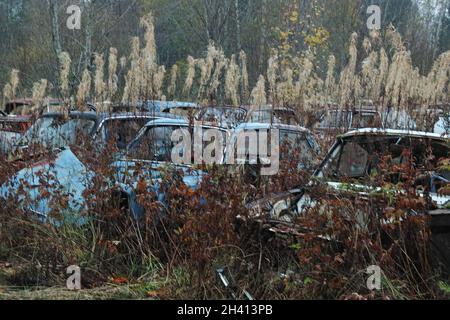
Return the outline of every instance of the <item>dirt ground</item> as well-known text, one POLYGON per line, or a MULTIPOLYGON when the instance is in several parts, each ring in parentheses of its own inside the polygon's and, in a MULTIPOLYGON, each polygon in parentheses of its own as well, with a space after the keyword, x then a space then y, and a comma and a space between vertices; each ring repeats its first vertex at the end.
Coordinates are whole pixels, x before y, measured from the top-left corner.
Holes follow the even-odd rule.
POLYGON ((151 299, 142 292, 140 285, 123 285, 107 284, 98 288, 76 291, 69 291, 65 286, 48 288, 44 287, 19 287, 11 285, 9 280, 17 271, 17 267, 8 263, 0 262, 0 300, 113 300, 117 299, 124 300, 131 299, 135 300, 140 299, 151 299))

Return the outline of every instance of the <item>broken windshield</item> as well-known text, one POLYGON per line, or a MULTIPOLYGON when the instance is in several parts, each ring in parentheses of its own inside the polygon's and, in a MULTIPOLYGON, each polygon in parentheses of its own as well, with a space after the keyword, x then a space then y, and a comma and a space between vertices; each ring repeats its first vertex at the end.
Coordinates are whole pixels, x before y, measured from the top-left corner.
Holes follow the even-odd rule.
MULTIPOLYGON (((407 165, 421 173, 435 171, 439 162, 443 159, 448 158, 449 146, 444 142, 437 139, 409 137, 403 136, 359 136, 342 140, 331 152, 326 162, 318 172, 318 176, 334 182, 348 182, 348 180, 365 181, 368 177, 377 175, 382 172, 381 166, 384 160, 384 167, 395 172, 394 168, 399 168, 403 165, 407 165)), ((399 181, 389 181, 394 183, 399 181)))

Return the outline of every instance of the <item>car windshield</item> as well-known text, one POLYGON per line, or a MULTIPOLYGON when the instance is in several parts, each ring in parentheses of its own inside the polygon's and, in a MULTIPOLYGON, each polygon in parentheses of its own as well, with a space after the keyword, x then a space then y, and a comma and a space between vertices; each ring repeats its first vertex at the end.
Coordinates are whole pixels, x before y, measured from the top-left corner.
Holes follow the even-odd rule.
MULTIPOLYGON (((388 169, 393 173, 397 167, 400 171, 405 165, 415 169, 418 173, 435 171, 439 160, 449 157, 449 148, 447 144, 441 141, 436 139, 395 136, 361 136, 342 140, 332 151, 324 165, 318 172, 318 176, 324 178, 328 181, 341 182, 347 182, 348 180, 365 181, 368 177, 376 175, 388 169)), ((398 183, 398 179, 389 182, 398 183)))
MULTIPOLYGON (((279 151, 279 160, 284 161, 297 163, 300 168, 309 167, 317 157, 319 146, 311 135, 305 132, 301 132, 289 130, 279 130, 279 139, 278 143, 279 151)), ((244 135, 245 137, 245 151, 243 154, 243 150, 239 151, 237 145, 239 137, 238 135, 234 136, 233 141, 233 146, 234 154, 239 162, 249 163, 251 155, 251 145, 257 146, 257 150, 261 150, 261 143, 267 143, 267 153, 271 155, 276 146, 272 146, 272 138, 269 138, 269 134, 266 130, 261 129, 257 130, 258 134, 254 135, 245 136, 247 134, 245 131, 238 133, 244 135), (267 137, 267 141, 261 141, 261 137, 267 137), (266 136, 260 134, 265 131, 267 132, 266 136)), ((259 157, 264 157, 265 155, 260 154, 259 157)))
POLYGON ((285 110, 275 109, 273 110, 269 109, 264 110, 256 110, 251 112, 248 118, 248 122, 253 123, 267 123, 280 124, 295 125, 299 125, 299 122, 296 117, 294 111, 289 110, 285 110))
POLYGON ((352 124, 352 128, 368 128, 377 126, 377 114, 374 112, 357 112, 353 115, 352 124))
POLYGON ((245 121, 246 115, 246 110, 239 108, 215 108, 211 107, 209 108, 205 108, 201 110, 197 113, 195 117, 197 121, 201 121, 217 123, 228 123, 234 125, 240 124, 245 121))
MULTIPOLYGON (((138 137, 128 148, 128 157, 138 160, 166 162, 173 162, 172 155, 173 150, 180 142, 174 142, 172 138, 182 135, 183 140, 186 138, 191 149, 191 154, 194 155, 193 149, 194 145, 193 136, 193 128, 186 126, 151 126, 146 128, 145 132, 138 137)), ((217 132, 222 135, 222 141, 226 142, 226 132, 221 130, 213 129, 217 132)), ((203 150, 212 143, 210 139, 208 142, 203 142, 203 150)), ((223 157, 224 150, 222 148, 220 157, 223 157)), ((208 130, 206 129, 202 132, 205 134, 208 130)), ((183 153, 178 156, 182 157, 183 153)), ((182 142, 184 141, 178 140, 176 140, 182 142)), ((204 140, 209 140, 205 138, 204 140)))
POLYGON ((336 128, 349 128, 350 126, 351 113, 346 111, 332 111, 325 113, 324 117, 323 117, 318 126, 318 127, 323 129, 336 128))
POLYGON ((36 144, 41 145, 46 148, 61 148, 75 143, 77 136, 81 134, 87 136, 91 134, 95 125, 95 121, 87 119, 75 118, 64 119, 63 117, 42 117, 36 121, 34 125, 29 129, 19 143, 21 146, 32 144, 36 144))
POLYGON ((116 147, 120 150, 126 149, 127 145, 135 138, 142 127, 148 122, 153 119, 147 118, 126 118, 122 119, 107 119, 103 125, 101 134, 100 138, 107 142, 113 142, 116 147))

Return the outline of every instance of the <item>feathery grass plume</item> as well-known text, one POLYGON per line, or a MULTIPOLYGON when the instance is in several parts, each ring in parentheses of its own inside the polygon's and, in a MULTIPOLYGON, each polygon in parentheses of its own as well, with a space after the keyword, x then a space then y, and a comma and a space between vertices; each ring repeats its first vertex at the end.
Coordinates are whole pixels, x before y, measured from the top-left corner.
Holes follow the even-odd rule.
POLYGON ((269 85, 269 92, 270 100, 273 104, 276 100, 276 90, 277 76, 279 68, 279 58, 276 52, 269 58, 268 62, 267 77, 269 85))
POLYGON ((188 97, 190 96, 193 83, 195 75, 195 71, 196 61, 192 56, 188 56, 187 60, 188 64, 188 68, 185 82, 183 90, 183 96, 188 97))
POLYGON ((165 66, 159 66, 157 72, 154 74, 153 79, 153 91, 156 96, 157 99, 161 99, 161 98, 163 95, 162 89, 164 81, 164 77, 166 72, 165 66))
POLYGON ((328 101, 332 96, 336 89, 335 70, 336 63, 336 59, 334 55, 330 55, 328 59, 328 64, 326 77, 325 84, 325 96, 326 94, 328 101))
POLYGON ((436 68, 432 68, 436 70, 434 73, 434 90, 432 90, 432 101, 436 104, 443 103, 447 101, 449 96, 449 92, 445 92, 448 81, 449 83, 450 63, 450 50, 441 54, 438 58, 435 63, 436 68))
POLYGON ((395 107, 401 107, 405 108, 409 98, 407 95, 406 89, 408 86, 409 76, 413 69, 410 52, 407 52, 402 40, 401 36, 391 25, 387 32, 387 36, 395 50, 389 69, 386 84, 386 95, 387 103, 395 107))
POLYGON ((109 52, 108 63, 108 91, 110 99, 115 96, 116 93, 118 88, 117 83, 117 74, 116 76, 117 68, 118 64, 117 57, 118 52, 116 48, 110 48, 109 52))
POLYGON ((403 42, 401 34, 397 31, 393 25, 391 24, 388 28, 386 32, 386 37, 397 52, 406 51, 406 48, 403 42))
POLYGON ((372 50, 372 45, 370 41, 366 36, 363 41, 363 49, 365 50, 366 54, 369 54, 372 50))
POLYGON ((217 94, 217 91, 221 83, 220 78, 221 75, 223 70, 226 66, 227 64, 227 60, 222 50, 219 50, 219 52, 216 58, 215 66, 213 75, 212 75, 208 91, 208 96, 215 95, 217 94))
POLYGON ((267 105, 267 100, 265 88, 265 83, 266 81, 263 75, 260 75, 256 85, 251 94, 251 104, 252 108, 258 108, 258 107, 267 105))
POLYGON ((70 55, 66 52, 62 52, 58 57, 60 65, 60 84, 61 92, 65 100, 68 100, 69 94, 69 75, 70 71, 71 61, 70 55))
POLYGON ((12 88, 10 83, 8 83, 4 86, 3 91, 3 99, 2 103, 1 110, 4 111, 5 106, 7 102, 11 101, 13 99, 12 88))
POLYGON ((141 27, 145 29, 144 40, 145 38, 144 59, 152 64, 156 63, 156 57, 157 53, 156 49, 155 34, 154 19, 152 13, 148 13, 146 16, 142 17, 140 23, 141 27))
POLYGON ((246 54, 242 49, 239 55, 240 56, 241 72, 241 100, 244 104, 248 102, 249 96, 249 79, 247 63, 247 56, 246 54))
POLYGON ((34 112, 38 110, 42 107, 43 101, 44 100, 47 88, 48 82, 46 79, 42 79, 39 81, 34 83, 33 86, 32 91, 33 109, 32 111, 34 112))
POLYGON ((361 74, 361 84, 364 89, 362 93, 365 98, 369 98, 377 81, 378 71, 376 66, 378 61, 378 52, 373 51, 369 53, 368 57, 364 59, 362 63, 361 74))
POLYGON ((210 93, 210 88, 208 88, 208 84, 213 80, 211 79, 213 68, 214 70, 215 62, 218 58, 219 59, 222 52, 215 47, 213 42, 211 40, 208 45, 206 58, 198 61, 201 72, 200 86, 198 96, 199 100, 204 97, 205 97, 205 93, 210 93))
POLYGON ((239 106, 238 93, 238 89, 240 81, 240 74, 239 67, 236 63, 236 59, 235 55, 232 55, 229 61, 226 72, 225 77, 225 98, 232 102, 232 106, 239 106))
POLYGON ((141 56, 139 61, 140 65, 140 69, 135 71, 140 71, 140 75, 136 76, 139 80, 135 83, 140 84, 140 89, 138 95, 144 94, 146 98, 150 98, 153 99, 155 95, 159 97, 161 96, 159 85, 154 83, 155 78, 158 79, 160 70, 157 64, 157 52, 155 38, 155 34, 154 19, 152 13, 149 13, 141 19, 141 27, 143 27, 145 31, 144 38, 145 45, 141 52, 141 56))
POLYGON ((104 62, 103 55, 97 54, 95 54, 94 64, 96 69, 95 72, 94 84, 95 96, 96 103, 98 112, 104 111, 103 110, 103 105, 106 86, 104 80, 104 62))
POLYGON ((86 105, 87 99, 90 95, 91 87, 91 83, 92 81, 90 73, 88 69, 85 69, 83 72, 81 81, 78 88, 76 101, 77 107, 79 111, 85 111, 86 109, 86 105))
POLYGON ((168 92, 168 96, 172 98, 173 100, 175 97, 175 96, 177 85, 178 69, 178 65, 174 64, 171 69, 170 83, 167 92, 168 92))
POLYGON ((132 37, 131 39, 130 68, 127 73, 125 77, 125 84, 122 101, 124 104, 129 102, 133 104, 137 102, 139 98, 141 83, 142 85, 142 74, 140 56, 140 42, 138 37, 132 37))
POLYGON ((130 88, 131 80, 130 82, 131 75, 130 77, 131 71, 127 71, 129 72, 125 75, 125 82, 122 99, 122 103, 125 104, 130 101, 130 95, 131 91, 130 88))
POLYGON ((314 63, 313 62, 315 58, 313 52, 308 50, 302 54, 302 57, 296 58, 294 61, 296 70, 299 72, 298 79, 295 84, 294 89, 294 94, 296 101, 295 105, 299 107, 305 107, 305 102, 311 94, 312 89, 313 91, 315 81, 314 80, 314 75, 313 71, 314 67, 314 63))
POLYGON ((12 94, 12 98, 13 100, 16 96, 17 89, 19 84, 19 71, 16 69, 12 69, 10 77, 11 90, 12 94))
POLYGON ((293 70, 291 69, 287 66, 285 66, 282 73, 283 81, 279 82, 277 85, 277 102, 282 105, 285 105, 294 104, 295 100, 294 93, 293 74, 293 70))
POLYGON ((411 72, 409 76, 409 80, 407 83, 406 89, 405 90, 407 95, 410 99, 411 101, 415 102, 419 102, 422 96, 422 91, 421 93, 422 88, 421 84, 422 80, 422 76, 421 76, 418 68, 416 67, 411 72))
POLYGON ((351 35, 351 39, 349 49, 349 62, 343 70, 340 77, 340 82, 339 86, 340 92, 340 102, 342 108, 349 106, 354 99, 355 69, 356 71, 357 57, 357 50, 356 45, 358 36, 356 32, 351 35))
POLYGON ((131 41, 131 46, 130 61, 133 62, 133 61, 136 62, 139 60, 140 54, 140 41, 138 37, 132 37, 130 43, 131 41))
POLYGON ((203 84, 205 81, 206 76, 207 72, 207 64, 205 59, 199 59, 196 61, 196 65, 197 67, 200 71, 200 87, 199 87, 197 99, 200 100, 203 96, 203 84))
POLYGON ((389 68, 389 59, 384 48, 381 48, 379 54, 379 60, 380 60, 376 78, 375 84, 372 89, 371 100, 376 101, 380 104, 382 103, 383 98, 385 94, 384 89, 389 68))

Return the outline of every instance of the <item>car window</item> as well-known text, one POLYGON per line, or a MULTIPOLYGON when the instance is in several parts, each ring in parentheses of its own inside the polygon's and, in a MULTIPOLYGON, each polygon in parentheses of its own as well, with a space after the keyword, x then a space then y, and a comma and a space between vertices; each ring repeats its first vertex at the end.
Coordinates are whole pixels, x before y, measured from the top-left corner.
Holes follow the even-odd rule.
POLYGON ((131 119, 110 119, 106 121, 103 125, 103 130, 104 138, 108 143, 112 140, 116 147, 120 150, 124 150, 127 146, 136 137, 140 130, 145 124, 152 119, 146 118, 133 118, 131 119))
POLYGON ((95 125, 95 121, 86 119, 69 119, 67 120, 60 117, 44 117, 37 120, 37 121, 27 132, 20 144, 38 144, 48 148, 55 148, 64 147, 75 143, 78 135, 90 136, 95 125))
POLYGON ((376 122, 377 118, 375 113, 364 113, 356 112, 353 117, 352 124, 352 128, 367 128, 376 126, 376 122))
POLYGON ((296 161, 303 164, 311 164, 315 157, 314 149, 308 140, 306 134, 301 132, 296 132, 281 130, 280 133, 280 140, 281 152, 280 156, 281 160, 296 161))
POLYGON ((349 127, 350 117, 350 112, 332 111, 327 113, 326 113, 323 118, 320 122, 318 126, 318 127, 323 129, 334 128, 347 128, 349 127))
MULTIPOLYGON (((193 149, 194 145, 193 136, 194 136, 192 132, 193 128, 182 126, 160 126, 156 127, 149 127, 142 136, 140 136, 137 140, 133 142, 128 151, 129 157, 136 159, 142 160, 166 162, 172 162, 172 151, 178 143, 171 142, 174 131, 178 130, 189 133, 189 138, 191 141, 190 148, 191 146, 191 154, 194 155, 193 149)), ((226 142, 226 135, 225 131, 220 130, 223 136, 223 141, 226 142)), ((211 144, 213 142, 203 142, 203 148, 211 144)), ((206 130, 203 133, 205 134, 206 130)))

